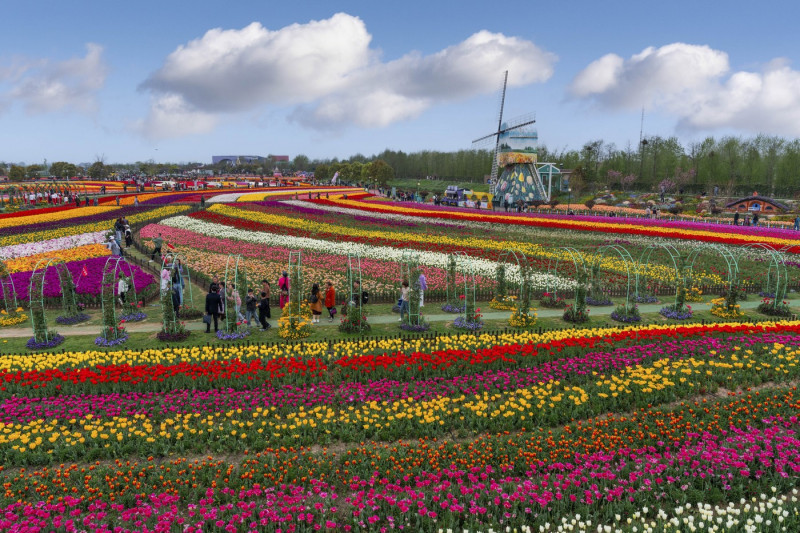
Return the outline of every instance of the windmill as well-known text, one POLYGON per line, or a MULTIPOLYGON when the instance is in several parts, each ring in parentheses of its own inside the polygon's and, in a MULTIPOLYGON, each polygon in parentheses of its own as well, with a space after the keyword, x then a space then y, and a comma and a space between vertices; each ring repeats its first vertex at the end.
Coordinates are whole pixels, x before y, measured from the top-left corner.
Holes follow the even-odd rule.
POLYGON ((473 147, 477 147, 493 139, 495 144, 491 176, 494 187, 494 203, 500 203, 503 196, 510 197, 512 203, 520 199, 526 202, 537 200, 548 201, 549 197, 535 166, 537 135, 534 129, 528 127, 536 122, 534 113, 523 115, 507 122, 503 122, 503 115, 508 76, 508 71, 505 71, 500 99, 497 131, 472 141, 473 147), (498 179, 500 166, 504 167, 502 173, 498 179))

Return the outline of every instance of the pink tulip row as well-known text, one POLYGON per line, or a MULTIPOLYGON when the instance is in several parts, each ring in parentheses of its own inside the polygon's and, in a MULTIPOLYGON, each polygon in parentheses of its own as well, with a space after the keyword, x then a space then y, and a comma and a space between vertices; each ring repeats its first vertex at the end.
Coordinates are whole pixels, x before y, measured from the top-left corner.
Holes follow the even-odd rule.
POLYGON ((742 483, 778 483, 797 479, 800 468, 800 441, 796 436, 798 418, 784 419, 777 417, 764 421, 765 428, 732 429, 720 435, 706 433, 684 442, 574 456, 574 460, 544 465, 475 466, 468 469, 453 466, 396 479, 385 478, 376 472, 368 479, 354 478, 346 487, 338 488, 316 479, 303 486, 285 484, 266 489, 257 484, 240 490, 208 488, 196 502, 183 501, 179 496, 158 493, 136 497, 133 506, 96 501, 87 505, 78 498, 67 497, 60 503, 12 504, 0 511, 0 529, 14 533, 47 530, 110 532, 183 530, 197 532, 210 530, 231 531, 379 531, 401 529, 434 531, 455 524, 472 527, 515 525, 551 521, 571 512, 578 504, 595 510, 616 503, 633 509, 653 505, 670 508, 685 503, 686 490, 733 492, 742 483))

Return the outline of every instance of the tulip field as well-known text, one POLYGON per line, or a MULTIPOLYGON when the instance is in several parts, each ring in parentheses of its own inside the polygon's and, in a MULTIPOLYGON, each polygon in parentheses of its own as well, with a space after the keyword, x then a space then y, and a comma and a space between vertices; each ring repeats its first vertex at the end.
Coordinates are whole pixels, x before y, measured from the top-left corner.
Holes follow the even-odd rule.
MULTIPOLYGON (((800 323, 797 319, 800 241, 792 230, 638 218, 492 212, 389 201, 353 188, 300 186, 209 192, 201 209, 197 192, 148 193, 133 202, 100 202, 97 207, 45 207, 0 213, 0 249, 3 308, 0 351, 0 531, 172 532, 269 532, 742 531, 800 531, 800 323), (199 318, 169 319, 160 263, 147 263, 159 233, 173 257, 180 257, 197 292, 181 312, 202 310, 208 281, 216 275, 230 283, 229 258, 236 257, 254 289, 296 267, 289 254, 301 254, 303 289, 331 280, 337 292, 336 307, 346 307, 356 256, 361 285, 375 300, 363 306, 373 331, 341 332, 340 321, 302 326, 312 333, 290 341, 274 327, 264 332, 235 323, 242 336, 231 340, 205 333, 199 318), (122 274, 131 281, 144 316, 117 344, 94 343, 118 294, 107 295, 110 250, 103 244, 118 216, 130 220, 139 249, 128 248, 122 274), (392 307, 412 254, 428 281, 423 313, 431 329, 403 330, 392 307), (474 286, 484 317, 479 326, 461 330, 445 308, 474 286), (87 322, 63 327, 53 321, 71 287, 87 322), (23 344, 44 318, 66 343, 26 349, 23 344), (521 325, 513 321, 516 303, 530 298, 532 321, 521 325), (588 301, 585 322, 568 322, 584 293, 588 301), (179 322, 183 338, 164 341, 156 334, 179 322), (36 274, 43 261, 56 266, 36 274)), ((275 299, 272 322, 282 316, 275 299)))

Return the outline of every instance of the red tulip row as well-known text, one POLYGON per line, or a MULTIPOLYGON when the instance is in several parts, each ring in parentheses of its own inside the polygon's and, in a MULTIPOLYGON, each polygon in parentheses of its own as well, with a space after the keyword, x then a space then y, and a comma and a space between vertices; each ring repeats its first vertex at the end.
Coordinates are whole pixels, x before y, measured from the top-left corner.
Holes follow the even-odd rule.
POLYGON ((429 352, 363 354, 326 361, 321 358, 300 356, 274 359, 255 358, 246 360, 234 359, 193 362, 177 362, 173 364, 119 364, 76 369, 72 368, 9 372, 0 372, 0 390, 6 394, 29 390, 43 389, 40 393, 57 392, 63 388, 72 389, 87 383, 94 385, 111 384, 116 391, 120 385, 126 387, 153 383, 159 389, 158 383, 179 381, 181 386, 192 384, 228 382, 237 383, 273 381, 296 377, 321 378, 334 372, 344 378, 357 375, 390 374, 427 372, 448 373, 477 369, 501 362, 504 366, 522 364, 540 355, 551 356, 573 347, 588 349, 660 338, 688 337, 720 333, 736 333, 771 332, 800 333, 800 323, 761 326, 742 324, 693 325, 621 331, 586 337, 572 337, 545 343, 503 344, 475 350, 449 349, 429 352))

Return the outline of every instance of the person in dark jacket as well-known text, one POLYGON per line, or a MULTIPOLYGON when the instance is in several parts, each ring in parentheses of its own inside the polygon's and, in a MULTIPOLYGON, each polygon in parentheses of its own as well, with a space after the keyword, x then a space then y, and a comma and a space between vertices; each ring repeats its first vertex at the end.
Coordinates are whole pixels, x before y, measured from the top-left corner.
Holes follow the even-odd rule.
MULTIPOLYGON (((219 291, 219 287, 212 287, 212 290, 206 295, 206 304, 205 309, 206 313, 212 317, 214 326, 214 331, 218 332, 218 321, 222 307, 222 301, 218 291, 219 291)), ((207 325, 206 333, 210 333, 210 322, 207 325)))
POLYGON ((270 308, 269 299, 266 292, 261 292, 261 298, 258 307, 258 316, 262 331, 268 330, 271 326, 267 321, 267 319, 270 315, 270 308))

